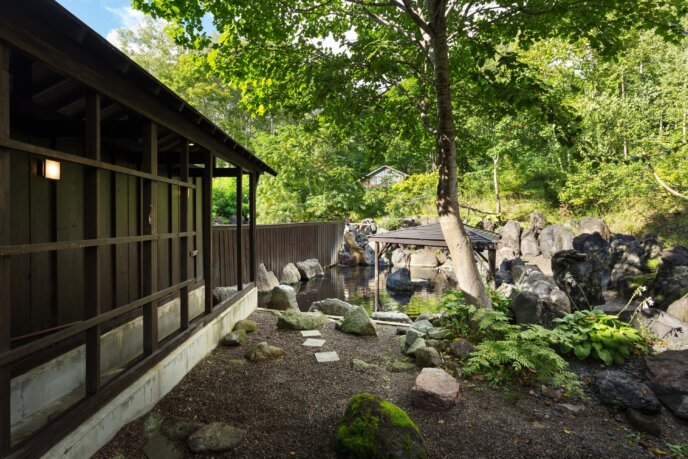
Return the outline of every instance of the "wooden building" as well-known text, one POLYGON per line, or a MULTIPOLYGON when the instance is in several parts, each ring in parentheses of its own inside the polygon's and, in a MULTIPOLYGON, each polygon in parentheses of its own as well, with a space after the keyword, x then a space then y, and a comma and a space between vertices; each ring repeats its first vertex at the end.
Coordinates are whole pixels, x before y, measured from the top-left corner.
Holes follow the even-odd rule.
POLYGON ((361 183, 364 188, 369 188, 384 185, 390 185, 405 179, 409 176, 409 175, 401 171, 390 166, 383 166, 371 172, 362 179, 361 183))
MULTIPOLYGON (((275 172, 121 52, 53 0, 0 0, 0 457, 40 456, 50 450, 99 412, 148 375, 156 379, 161 395, 176 383, 160 372, 177 370, 163 362, 205 332, 230 327, 229 310, 241 302, 249 311, 255 304, 254 271, 255 192, 259 174, 275 172), (234 259, 238 294, 218 305, 213 304, 211 200, 212 176, 237 177, 238 210, 243 180, 250 181, 250 222, 247 239, 238 225, 235 254, 248 253, 248 260, 234 259), (217 157, 233 166, 216 168, 217 157)), ((80 449, 72 443, 63 449, 75 457, 93 450, 94 444, 80 449)), ((146 407, 112 415, 118 426, 146 407)))

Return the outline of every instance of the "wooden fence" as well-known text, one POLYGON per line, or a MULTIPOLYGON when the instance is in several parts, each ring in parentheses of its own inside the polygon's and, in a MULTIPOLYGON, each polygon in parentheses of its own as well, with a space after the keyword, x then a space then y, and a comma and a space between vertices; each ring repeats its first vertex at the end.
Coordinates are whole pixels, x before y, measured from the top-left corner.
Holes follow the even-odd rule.
MULTIPOLYGON (((302 223, 267 225, 256 225, 256 264, 264 263, 268 271, 273 271, 279 279, 283 268, 289 263, 313 258, 318 259, 323 267, 331 266, 337 263, 339 250, 343 240, 345 222, 314 222, 312 223, 302 223)), ((214 286, 227 286, 236 285, 236 225, 219 225, 212 228, 214 286)), ((243 266, 242 270, 244 282, 248 282, 249 264, 248 249, 249 227, 245 224, 242 228, 243 266)))

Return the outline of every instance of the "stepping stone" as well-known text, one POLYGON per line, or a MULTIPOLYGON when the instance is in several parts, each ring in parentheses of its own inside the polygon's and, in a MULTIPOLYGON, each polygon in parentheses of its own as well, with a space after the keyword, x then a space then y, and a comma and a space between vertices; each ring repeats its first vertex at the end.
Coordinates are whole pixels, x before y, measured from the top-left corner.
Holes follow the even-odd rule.
POLYGON ((301 333, 302 337, 308 338, 309 337, 318 337, 322 336, 320 332, 317 330, 302 330, 301 333))
POLYGON ((314 347, 321 347, 324 345, 325 341, 324 339, 318 339, 308 338, 303 344, 303 346, 314 347))
POLYGON ((322 363, 339 361, 340 360, 336 352, 335 351, 332 351, 328 352, 323 352, 315 353, 315 356, 318 363, 322 363))

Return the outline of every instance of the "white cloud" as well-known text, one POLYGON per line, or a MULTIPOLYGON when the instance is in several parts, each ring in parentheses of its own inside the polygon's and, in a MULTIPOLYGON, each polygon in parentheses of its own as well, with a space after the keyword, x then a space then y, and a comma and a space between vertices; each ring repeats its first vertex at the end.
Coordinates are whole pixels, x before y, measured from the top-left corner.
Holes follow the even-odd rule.
MULTIPOLYGON (((145 18, 145 14, 136 10, 129 6, 116 8, 105 6, 106 10, 110 13, 116 16, 121 24, 119 28, 124 28, 132 30, 138 30, 144 22, 145 18)), ((109 31, 106 35, 106 39, 116 46, 121 46, 117 34, 117 28, 116 28, 109 31)))

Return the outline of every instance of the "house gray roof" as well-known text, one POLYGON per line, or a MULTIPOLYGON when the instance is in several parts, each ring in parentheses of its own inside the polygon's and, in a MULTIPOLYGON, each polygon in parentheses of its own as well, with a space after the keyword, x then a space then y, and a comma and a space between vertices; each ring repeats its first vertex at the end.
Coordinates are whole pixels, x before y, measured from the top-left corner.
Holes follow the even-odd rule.
POLYGON ((376 174, 385 169, 388 169, 396 172, 403 175, 403 176, 407 177, 410 175, 406 173, 390 166, 388 166, 384 165, 366 175, 364 179, 368 178, 376 174))

